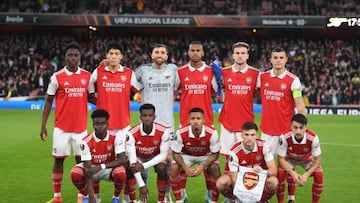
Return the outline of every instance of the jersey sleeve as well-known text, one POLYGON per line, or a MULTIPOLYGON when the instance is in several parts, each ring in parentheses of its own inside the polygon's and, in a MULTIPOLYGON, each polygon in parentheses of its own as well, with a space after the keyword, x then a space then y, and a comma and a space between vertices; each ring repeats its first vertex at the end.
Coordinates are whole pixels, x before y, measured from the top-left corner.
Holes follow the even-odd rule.
POLYGON ((269 145, 264 145, 263 151, 264 159, 266 162, 274 160, 274 155, 272 154, 274 154, 271 149, 269 145))
POLYGON ((237 155, 232 151, 229 151, 228 161, 229 171, 232 172, 238 172, 239 162, 237 155))
POLYGON ((179 153, 182 151, 183 146, 183 142, 181 137, 179 131, 177 131, 173 138, 171 142, 171 148, 174 152, 179 153))
POLYGON ((302 90, 302 88, 300 80, 297 76, 293 81, 291 85, 291 90, 293 91, 298 90, 302 90))
POLYGON ((143 87, 141 83, 136 79, 136 76, 134 72, 132 70, 131 77, 131 85, 133 89, 135 92, 139 92, 143 87))
POLYGON ((213 153, 218 153, 220 150, 220 145, 218 141, 218 136, 217 131, 214 131, 210 139, 210 151, 213 153))
POLYGON ((80 149, 81 161, 91 161, 92 159, 92 158, 89 146, 88 145, 85 141, 81 141, 80 144, 80 149))
POLYGON ((315 158, 315 156, 319 156, 321 153, 320 144, 318 136, 315 136, 312 143, 312 154, 315 158))
POLYGON ((89 93, 95 93, 95 84, 97 80, 98 70, 99 69, 95 69, 91 75, 90 81, 89 84, 89 93))
POLYGON ((215 75, 214 74, 214 78, 213 76, 211 83, 212 83, 212 88, 215 93, 217 93, 218 89, 218 84, 216 80, 215 75))
POLYGON ((125 146, 126 144, 124 139, 123 141, 123 137, 126 137, 120 134, 121 132, 120 130, 117 136, 116 134, 115 143, 114 142, 115 146, 115 154, 117 155, 122 153, 125 152, 126 147, 125 146))
POLYGON ((49 86, 48 84, 47 94, 50 95, 54 96, 55 95, 58 88, 59 87, 58 82, 56 78, 55 74, 53 74, 50 79, 49 86))
POLYGON ((135 163, 137 162, 137 158, 135 144, 135 140, 132 134, 128 133, 126 135, 126 150, 128 157, 130 165, 131 164, 135 163))
POLYGON ((277 150, 277 154, 282 157, 285 157, 286 156, 287 148, 288 145, 286 140, 285 140, 284 136, 281 135, 279 138, 279 144, 277 150))

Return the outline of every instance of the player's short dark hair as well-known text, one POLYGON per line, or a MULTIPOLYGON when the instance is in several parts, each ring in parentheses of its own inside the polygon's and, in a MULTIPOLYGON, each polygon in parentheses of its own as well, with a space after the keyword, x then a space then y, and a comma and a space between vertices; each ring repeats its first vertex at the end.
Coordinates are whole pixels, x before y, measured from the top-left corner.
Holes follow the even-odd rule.
POLYGON ((234 52, 234 49, 240 47, 244 47, 248 49, 250 48, 248 47, 250 47, 248 43, 244 42, 238 42, 234 43, 232 47, 232 51, 234 52))
POLYGON ((91 117, 92 119, 101 117, 102 118, 106 118, 108 120, 110 116, 108 112, 106 110, 102 109, 98 109, 94 111, 93 111, 91 115, 91 117))
POLYGON ((258 129, 257 125, 253 122, 245 122, 242 126, 242 130, 246 130, 246 131, 254 129, 254 130, 258 131, 258 129))
POLYGON ((305 115, 301 114, 302 113, 298 113, 294 115, 293 116, 291 120, 291 122, 295 121, 303 125, 307 125, 308 121, 305 115))
POLYGON ((80 51, 80 45, 79 44, 75 42, 70 42, 72 43, 67 44, 65 48, 65 53, 70 49, 76 49, 80 51))
POLYGON ((278 52, 285 52, 286 54, 286 50, 284 48, 280 47, 276 47, 272 49, 271 53, 278 52))
POLYGON ((140 107, 139 111, 142 112, 142 110, 153 110, 155 114, 155 106, 154 105, 149 103, 144 103, 146 104, 142 104, 140 107))
POLYGON ((106 53, 108 53, 110 49, 115 49, 120 50, 121 53, 123 53, 123 48, 122 44, 116 41, 110 41, 106 46, 106 53))
POLYGON ((201 42, 199 41, 192 41, 189 45, 189 50, 191 46, 194 45, 198 45, 203 46, 201 42))
POLYGON ((157 43, 153 45, 152 49, 154 50, 156 48, 162 47, 166 49, 167 51, 167 46, 165 44, 159 43, 157 43))
POLYGON ((194 107, 190 109, 189 114, 192 113, 196 112, 200 112, 200 113, 204 114, 204 110, 202 108, 198 107, 194 107))

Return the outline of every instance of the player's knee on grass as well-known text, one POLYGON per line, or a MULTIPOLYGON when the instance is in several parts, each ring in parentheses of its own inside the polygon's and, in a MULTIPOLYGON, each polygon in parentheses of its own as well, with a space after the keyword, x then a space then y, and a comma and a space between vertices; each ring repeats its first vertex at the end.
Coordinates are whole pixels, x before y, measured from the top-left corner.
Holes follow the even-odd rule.
POLYGON ((276 192, 278 187, 279 182, 277 178, 278 177, 273 176, 269 176, 271 177, 268 177, 266 181, 266 185, 265 186, 272 192, 276 192))
POLYGON ((228 175, 224 175, 220 177, 219 177, 216 182, 216 186, 218 190, 218 191, 222 193, 227 191, 228 188, 232 186, 232 181, 230 176, 228 175))

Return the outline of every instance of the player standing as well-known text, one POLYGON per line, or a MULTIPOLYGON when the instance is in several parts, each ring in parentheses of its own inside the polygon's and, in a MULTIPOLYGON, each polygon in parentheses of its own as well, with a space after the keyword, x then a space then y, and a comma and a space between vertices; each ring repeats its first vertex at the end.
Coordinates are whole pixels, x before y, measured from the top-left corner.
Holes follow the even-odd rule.
POLYGON ((180 103, 180 125, 185 126, 189 124, 188 115, 189 110, 194 107, 198 107, 203 109, 205 113, 205 121, 208 126, 213 126, 213 113, 211 95, 217 92, 217 84, 211 67, 206 64, 201 60, 204 55, 204 51, 201 42, 194 41, 189 44, 188 54, 190 59, 189 63, 185 65, 178 69, 179 82, 178 83, 181 92, 180 103))
MULTIPOLYGON (((176 83, 177 71, 177 66, 174 64, 167 64, 168 55, 167 48, 165 44, 155 44, 152 49, 151 58, 153 62, 150 64, 146 64, 142 65, 135 70, 135 74, 138 81, 142 84, 143 88, 141 91, 141 103, 143 104, 148 103, 154 105, 156 110, 156 115, 155 122, 162 124, 169 128, 170 137, 174 132, 174 119, 173 115, 174 103, 174 96, 176 83)), ((167 190, 167 193, 165 197, 166 203, 172 203, 171 198, 169 193, 167 190)), ((169 152, 168 161, 168 168, 170 167, 171 161, 171 152, 169 152)), ((171 188, 168 183, 168 190, 171 188)))
MULTIPOLYGON (((310 176, 313 176, 314 180, 312 188, 312 202, 315 203, 319 202, 321 193, 323 189, 323 172, 321 166, 321 152, 319 138, 315 133, 307 128, 307 118, 302 114, 295 114, 291 120, 291 131, 288 132, 280 136, 278 151, 277 150, 279 164, 278 171, 279 186, 278 195, 278 202, 283 203, 284 201, 285 180, 287 176, 291 176, 294 183, 298 185, 304 186, 310 176), (297 165, 302 167, 305 171, 302 175, 294 169, 297 165)), ((290 187, 288 192, 289 194, 289 203, 295 203, 295 191, 290 187)))
POLYGON ((53 134, 52 151, 52 155, 54 158, 54 163, 52 173, 52 177, 54 196, 55 197, 46 203, 62 203, 61 190, 64 166, 63 165, 65 158, 70 155, 71 145, 72 145, 74 154, 76 155, 76 163, 80 162, 80 152, 79 143, 83 137, 85 137, 87 133, 87 125, 88 107, 87 103, 88 99, 88 91, 90 78, 91 74, 87 71, 80 68, 79 66, 81 54, 79 44, 71 43, 65 47, 65 59, 66 63, 65 67, 52 75, 47 91, 47 95, 43 112, 42 117, 41 129, 40 136, 43 141, 47 141, 47 132, 46 125, 55 97, 55 118, 53 134))
POLYGON ((130 96, 131 90, 137 92, 142 87, 137 81, 134 72, 129 68, 122 66, 120 63, 123 58, 123 46, 118 42, 112 41, 107 44, 106 51, 106 63, 101 63, 93 72, 91 76, 90 88, 90 92, 94 96, 97 92, 96 103, 96 109, 104 109, 108 111, 110 115, 109 124, 109 130, 114 130, 114 132, 121 131, 125 133, 130 129, 130 96))
POLYGON ((285 50, 283 48, 277 47, 272 50, 270 61, 272 65, 272 69, 261 74, 259 84, 260 84, 262 108, 261 126, 262 133, 261 137, 268 145, 269 143, 273 153, 276 153, 280 135, 290 129, 290 122, 291 118, 295 113, 295 107, 297 112, 306 115, 306 109, 302 98, 301 85, 299 78, 287 70, 285 66, 288 60, 285 50))
MULTIPOLYGON (((249 57, 249 45, 244 42, 238 42, 232 45, 232 57, 234 61, 234 65, 222 69, 222 73, 224 88, 224 102, 219 117, 219 121, 221 125, 220 147, 221 146, 220 154, 225 156, 225 160, 227 160, 227 156, 230 149, 235 143, 242 140, 241 135, 241 126, 246 122, 254 122, 253 102, 253 98, 257 96, 258 93, 257 82, 260 71, 248 65, 247 61, 249 57)), ((225 168, 225 172, 227 172, 228 168, 226 163, 225 168)))

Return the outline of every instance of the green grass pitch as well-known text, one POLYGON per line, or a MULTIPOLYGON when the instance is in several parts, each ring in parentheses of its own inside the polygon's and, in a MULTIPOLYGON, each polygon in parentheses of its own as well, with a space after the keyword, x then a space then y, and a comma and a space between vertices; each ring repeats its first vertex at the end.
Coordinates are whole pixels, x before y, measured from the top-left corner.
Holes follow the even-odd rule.
MULTIPOLYGON (((1 179, 0 188, 0 202, 5 203, 23 202, 36 203, 42 203, 52 198, 52 192, 51 173, 53 161, 51 154, 51 150, 53 118, 53 111, 51 114, 48 124, 49 139, 46 143, 40 140, 39 133, 41 121, 41 111, 21 110, 8 110, 0 109, 0 116, 1 135, 0 148, 0 175, 1 179)), ((324 190, 321 198, 321 202, 331 203, 346 202, 359 202, 360 196, 358 182, 360 167, 360 158, 359 154, 360 146, 360 121, 359 116, 313 116, 309 115, 309 128, 317 132, 320 138, 322 153, 322 164, 324 172, 324 190)), ((69 157, 65 162, 65 168, 62 192, 64 203, 75 202, 77 193, 75 188, 71 183, 69 175, 70 169, 74 164, 74 157, 69 157)), ((199 178, 188 178, 187 191, 191 203, 203 202, 206 189, 204 180, 202 174, 199 178)), ((305 187, 298 187, 296 196, 297 202, 302 203, 311 202, 311 188, 312 180, 311 178, 305 187)), ((102 181, 101 186, 102 202, 110 202, 113 191, 113 187, 111 183, 102 181)), ((157 194, 155 182, 156 176, 152 168, 149 187, 150 189, 150 202, 156 202, 157 194)), ((138 121, 138 112, 132 112, 132 125, 138 121)), ((259 123, 260 115, 256 115, 256 123, 259 123)), ((271 201, 273 203, 277 201, 274 196, 271 201)), ((178 115, 175 114, 176 122, 178 124, 178 115)), ((220 129, 217 123, 215 128, 220 129)), ((219 202, 223 199, 222 195, 219 202)), ((223 159, 221 159, 223 168, 223 159)), ((218 114, 214 116, 217 118, 218 114)), ((91 124, 89 128, 91 131, 91 124)))

